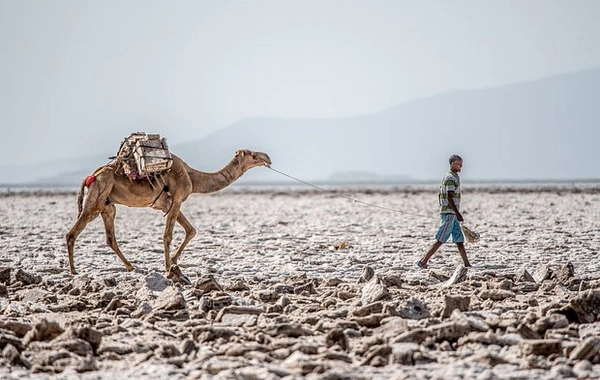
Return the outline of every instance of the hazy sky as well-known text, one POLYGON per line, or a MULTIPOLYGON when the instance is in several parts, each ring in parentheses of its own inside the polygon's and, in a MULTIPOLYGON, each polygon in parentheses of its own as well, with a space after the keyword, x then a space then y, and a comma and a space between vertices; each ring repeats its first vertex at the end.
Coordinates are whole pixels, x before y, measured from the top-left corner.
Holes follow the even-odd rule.
POLYGON ((328 118, 376 112, 412 99, 464 88, 483 88, 600 66, 600 1, 522 1, 345 1, 222 1, 112 1, 54 0, 50 1, 0 0, 0 165, 20 163, 116 151, 122 138, 134 131, 158 132, 167 136, 171 145, 197 139, 236 121, 253 116, 328 118))

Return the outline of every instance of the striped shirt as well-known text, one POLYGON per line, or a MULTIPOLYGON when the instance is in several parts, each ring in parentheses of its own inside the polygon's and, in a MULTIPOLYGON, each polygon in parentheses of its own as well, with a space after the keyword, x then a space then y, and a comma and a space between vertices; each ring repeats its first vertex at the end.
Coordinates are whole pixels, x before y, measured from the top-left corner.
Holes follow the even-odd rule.
POLYGON ((440 212, 442 214, 454 214, 454 211, 449 207, 447 198, 448 192, 453 192, 453 200, 456 208, 460 210, 460 178, 458 174, 453 172, 450 170, 444 177, 440 186, 439 198, 440 212))

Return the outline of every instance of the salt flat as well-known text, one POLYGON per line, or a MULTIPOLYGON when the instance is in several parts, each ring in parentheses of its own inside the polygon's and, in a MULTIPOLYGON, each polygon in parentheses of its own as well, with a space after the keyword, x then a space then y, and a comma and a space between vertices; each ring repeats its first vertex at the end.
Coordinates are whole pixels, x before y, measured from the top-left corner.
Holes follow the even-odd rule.
MULTIPOLYGON (((421 270, 414 264, 431 245, 438 225, 436 188, 424 186, 406 187, 340 188, 323 191, 281 187, 264 188, 234 187, 213 195, 192 195, 181 209, 199 232, 184 252, 178 264, 191 286, 165 278, 162 242, 163 214, 155 210, 118 207, 115 231, 120 248, 137 270, 129 272, 105 243, 101 217, 90 224, 78 238, 75 250, 76 277, 69 274, 64 236, 76 219, 76 194, 69 192, 0 192, 0 268, 10 273, 0 296, 0 347, 4 348, 0 376, 8 378, 115 378, 126 374, 128 378, 357 378, 553 378, 572 375, 581 378, 600 377, 600 348, 587 338, 600 336, 600 282, 598 254, 600 247, 600 185, 465 187, 462 207, 467 225, 481 234, 480 242, 466 245, 473 268, 462 271, 455 245, 447 244, 431 259, 429 270, 421 270), (577 351, 585 348, 593 352, 586 357, 577 351)), ((176 228, 175 245, 182 239, 183 230, 176 228)))

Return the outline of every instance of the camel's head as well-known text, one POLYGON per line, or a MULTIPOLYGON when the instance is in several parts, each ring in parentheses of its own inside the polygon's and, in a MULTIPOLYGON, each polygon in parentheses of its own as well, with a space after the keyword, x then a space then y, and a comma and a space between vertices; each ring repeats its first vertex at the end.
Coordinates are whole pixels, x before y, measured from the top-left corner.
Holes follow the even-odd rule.
POLYGON ((235 157, 239 160, 240 164, 244 165, 248 169, 250 169, 259 166, 263 166, 270 167, 271 163, 269 156, 265 153, 260 152, 256 152, 246 149, 241 149, 236 151, 235 157))

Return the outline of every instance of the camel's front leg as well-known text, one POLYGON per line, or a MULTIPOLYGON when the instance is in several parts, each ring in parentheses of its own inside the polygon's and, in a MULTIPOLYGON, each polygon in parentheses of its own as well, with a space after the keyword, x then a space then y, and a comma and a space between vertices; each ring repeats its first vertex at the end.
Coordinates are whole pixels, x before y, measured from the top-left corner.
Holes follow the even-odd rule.
POLYGON ((185 238, 177 249, 175 253, 171 258, 171 263, 176 264, 182 252, 191 239, 196 235, 196 230, 187 219, 181 211, 177 218, 177 222, 184 228, 185 232, 185 238))
POLYGON ((170 251, 170 245, 172 241, 172 237, 175 223, 179 216, 180 212, 181 203, 173 201, 173 202, 166 216, 166 223, 164 232, 163 237, 164 248, 165 268, 167 274, 168 274, 171 266, 170 251))
POLYGON ((101 214, 105 227, 106 243, 115 253, 121 260, 124 264, 128 271, 133 271, 134 269, 133 265, 126 259, 120 250, 116 241, 115 232, 114 222, 116 214, 116 208, 114 204, 110 204, 105 206, 105 207, 101 214))

